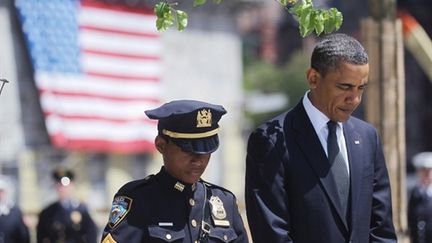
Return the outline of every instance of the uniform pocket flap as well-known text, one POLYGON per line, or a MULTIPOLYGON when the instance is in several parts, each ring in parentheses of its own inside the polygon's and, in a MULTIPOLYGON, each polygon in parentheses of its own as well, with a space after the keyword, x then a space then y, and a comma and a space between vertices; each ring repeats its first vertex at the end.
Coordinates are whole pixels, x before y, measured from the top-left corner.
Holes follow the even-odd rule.
POLYGON ((148 228, 149 234, 151 237, 156 238, 163 240, 167 242, 171 242, 184 238, 185 236, 184 230, 175 231, 170 229, 157 226, 149 226, 148 228))
POLYGON ((225 229, 227 228, 211 228, 209 235, 210 237, 219 239, 220 240, 224 242, 229 242, 234 240, 238 237, 234 230, 231 228, 225 229))

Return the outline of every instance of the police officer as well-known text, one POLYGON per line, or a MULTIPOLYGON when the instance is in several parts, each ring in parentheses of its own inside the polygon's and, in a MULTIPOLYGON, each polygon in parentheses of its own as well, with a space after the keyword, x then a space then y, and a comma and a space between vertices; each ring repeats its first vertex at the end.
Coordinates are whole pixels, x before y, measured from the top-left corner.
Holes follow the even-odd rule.
POLYGON ((416 168, 416 172, 418 177, 418 183, 412 191, 408 204, 408 223, 412 243, 428 243, 432 242, 432 152, 423 152, 415 155, 413 158, 413 163, 416 168))
POLYGON ((14 204, 13 199, 13 191, 12 186, 9 182, 6 177, 0 175, 0 243, 30 243, 28 228, 24 222, 21 210, 14 204))
POLYGON ((65 168, 61 167, 53 171, 52 175, 56 183, 55 187, 58 194, 59 200, 50 205, 41 212, 39 216, 39 220, 37 226, 37 243, 95 243, 97 240, 97 231, 96 226, 91 217, 85 205, 72 197, 74 186, 74 176, 73 172, 65 168))
POLYGON ((211 184, 200 179, 209 161, 211 153, 217 149, 219 144, 218 134, 219 128, 218 121, 226 112, 222 106, 191 100, 178 100, 167 103, 156 109, 144 112, 149 118, 158 120, 158 134, 155 139, 155 147, 162 155, 164 164, 159 173, 141 180, 129 182, 120 189, 114 197, 108 223, 103 231, 102 243, 179 242, 248 242, 247 235, 236 202, 235 196, 229 191, 221 187, 211 184))

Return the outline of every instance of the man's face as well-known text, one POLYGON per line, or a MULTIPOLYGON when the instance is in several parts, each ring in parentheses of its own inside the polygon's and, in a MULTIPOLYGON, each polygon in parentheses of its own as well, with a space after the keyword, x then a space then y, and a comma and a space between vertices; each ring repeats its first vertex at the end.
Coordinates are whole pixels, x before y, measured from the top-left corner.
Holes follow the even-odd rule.
POLYGON ((418 169, 417 173, 419 177, 420 183, 425 186, 428 186, 432 184, 432 169, 430 168, 422 168, 418 169))
POLYGON ((312 104, 327 116, 331 120, 341 122, 345 122, 359 105, 368 80, 369 68, 369 64, 357 65, 346 63, 341 63, 338 69, 330 71, 324 76, 312 68, 308 70, 307 77, 311 92, 310 93, 310 97, 312 104))
POLYGON ((165 169, 170 175, 183 182, 192 184, 198 181, 205 170, 208 164, 210 158, 210 154, 203 154, 205 155, 190 153, 192 152, 186 152, 172 142, 165 139, 157 135, 155 142, 156 147, 163 157, 165 169))

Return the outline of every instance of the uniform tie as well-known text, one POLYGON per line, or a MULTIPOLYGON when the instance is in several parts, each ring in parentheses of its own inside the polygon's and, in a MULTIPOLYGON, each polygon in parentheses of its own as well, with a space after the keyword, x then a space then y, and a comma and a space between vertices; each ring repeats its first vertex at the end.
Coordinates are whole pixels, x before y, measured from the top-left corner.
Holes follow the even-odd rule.
POLYGON ((340 151, 338 144, 336 130, 337 126, 336 122, 330 120, 327 124, 329 131, 327 143, 328 154, 328 158, 331 166, 331 171, 335 180, 340 201, 345 217, 347 212, 347 207, 349 192, 349 186, 350 182, 346 164, 345 160, 340 151))

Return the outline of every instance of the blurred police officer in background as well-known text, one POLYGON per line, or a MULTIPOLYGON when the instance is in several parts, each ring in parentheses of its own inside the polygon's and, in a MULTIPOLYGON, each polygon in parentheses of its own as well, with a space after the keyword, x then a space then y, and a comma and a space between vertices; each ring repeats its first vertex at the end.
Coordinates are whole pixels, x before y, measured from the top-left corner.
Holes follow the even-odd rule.
POLYGON ((73 172, 62 167, 60 167, 53 171, 53 177, 56 183, 55 187, 58 195, 58 200, 44 209, 39 216, 39 221, 37 225, 37 243, 95 243, 97 240, 97 229, 85 205, 73 197, 74 181, 74 176, 73 172))
POLYGON ((413 158, 413 163, 416 168, 418 183, 413 189, 408 204, 408 224, 412 243, 428 243, 432 242, 432 152, 423 152, 415 155, 413 158))
POLYGON ((0 175, 0 243, 29 243, 29 233, 28 228, 24 222, 22 213, 20 209, 15 205, 13 197, 14 195, 13 190, 13 186, 5 176, 0 175))
POLYGON ((102 243, 176 242, 248 242, 247 235, 238 208, 235 196, 229 191, 223 188, 204 181, 200 178, 205 170, 211 155, 219 146, 218 132, 219 128, 218 121, 226 112, 222 106, 191 100, 178 100, 167 103, 156 109, 144 112, 149 118, 158 120, 158 134, 155 140, 156 149, 162 154, 164 165, 156 175, 149 176, 144 179, 130 182, 123 186, 114 197, 108 223, 103 232, 102 243))

